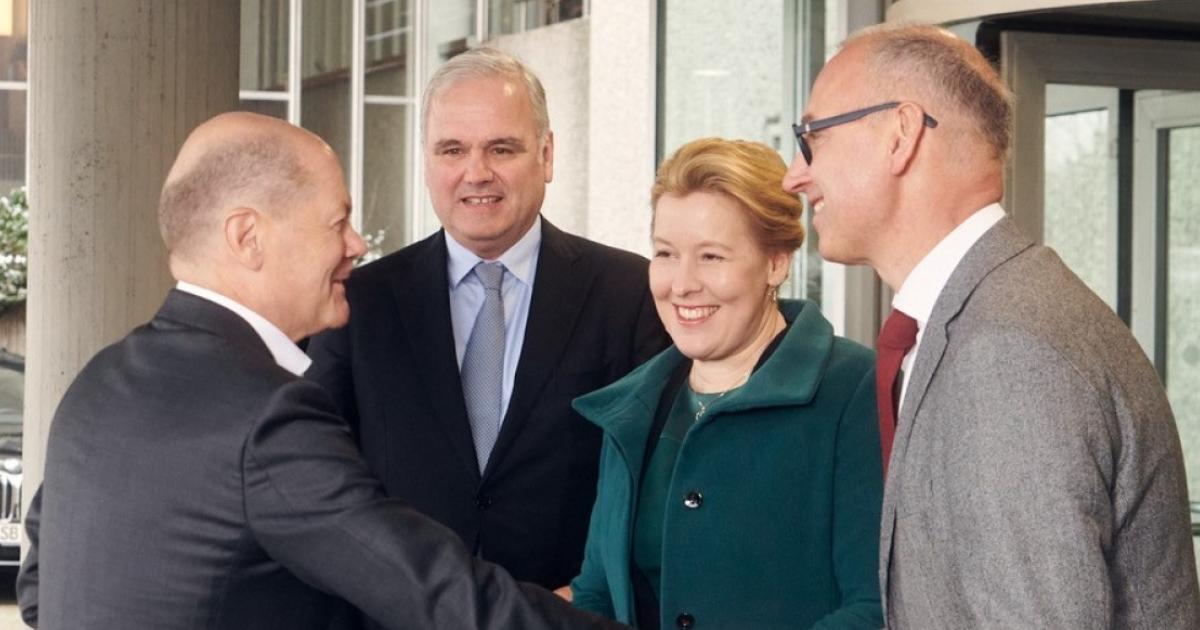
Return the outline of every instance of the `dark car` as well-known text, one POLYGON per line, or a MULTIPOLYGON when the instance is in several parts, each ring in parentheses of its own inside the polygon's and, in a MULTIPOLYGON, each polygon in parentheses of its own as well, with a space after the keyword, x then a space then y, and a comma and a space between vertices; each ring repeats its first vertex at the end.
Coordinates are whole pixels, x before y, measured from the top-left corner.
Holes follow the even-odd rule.
POLYGON ((22 457, 24 358, 0 349, 0 566, 17 566, 19 562, 19 551, 22 534, 21 492, 23 475, 22 457))

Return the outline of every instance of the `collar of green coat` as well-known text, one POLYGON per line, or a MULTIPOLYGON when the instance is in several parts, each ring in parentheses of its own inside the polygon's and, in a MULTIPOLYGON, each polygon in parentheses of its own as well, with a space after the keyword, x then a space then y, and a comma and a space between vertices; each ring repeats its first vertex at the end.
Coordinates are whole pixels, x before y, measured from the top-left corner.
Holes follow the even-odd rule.
MULTIPOLYGON (((833 329, 814 303, 806 300, 780 300, 780 309, 790 326, 778 348, 744 385, 715 401, 700 422, 707 423, 724 414, 747 409, 808 404, 815 396, 833 344, 833 329)), ((685 357, 673 345, 623 378, 601 389, 576 399, 573 404, 576 411, 614 437, 625 449, 630 461, 641 461, 633 450, 642 450, 657 405, 672 372, 685 357)))

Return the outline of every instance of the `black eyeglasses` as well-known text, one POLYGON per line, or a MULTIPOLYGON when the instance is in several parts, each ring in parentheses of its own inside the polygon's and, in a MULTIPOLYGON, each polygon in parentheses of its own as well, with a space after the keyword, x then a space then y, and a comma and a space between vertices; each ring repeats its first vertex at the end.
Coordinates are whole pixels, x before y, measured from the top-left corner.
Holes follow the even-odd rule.
MULTIPOLYGON (((897 107, 902 103, 899 102, 888 102, 838 115, 805 123, 792 125, 800 150, 807 164, 812 165, 812 153, 811 148, 804 138, 805 134, 825 129, 854 121, 876 112, 897 107)), ((939 122, 928 114, 924 114, 924 124, 930 128, 936 128, 939 122)))

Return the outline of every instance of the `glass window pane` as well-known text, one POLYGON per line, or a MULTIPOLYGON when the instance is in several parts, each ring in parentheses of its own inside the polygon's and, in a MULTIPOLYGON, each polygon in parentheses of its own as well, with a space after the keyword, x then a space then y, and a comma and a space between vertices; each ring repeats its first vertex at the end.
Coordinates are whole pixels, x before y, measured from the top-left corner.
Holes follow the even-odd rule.
POLYGON ((0 94, 0 194, 7 194, 10 190, 24 185, 25 181, 26 118, 26 92, 22 90, 2 90, 0 94))
POLYGON ((16 0, 8 2, 0 2, 0 81, 26 81, 28 62, 28 0, 16 0))
POLYGON ((365 26, 364 55, 366 66, 366 94, 405 96, 412 95, 410 62, 413 58, 412 47, 416 41, 412 31, 413 19, 411 0, 367 0, 365 4, 365 26))
POLYGON ((240 108, 244 111, 248 111, 287 120, 287 100, 240 100, 240 108))
POLYGON ((259 91, 284 91, 287 87, 289 7, 289 0, 242 0, 241 21, 240 89, 259 91))
POLYGON ((759 140, 786 154, 785 159, 791 159, 792 145, 783 144, 790 133, 791 114, 785 112, 784 51, 784 2, 762 2, 737 3, 720 0, 666 0, 663 18, 665 22, 664 63, 660 78, 662 97, 661 113, 662 153, 665 158, 686 141, 707 136, 759 140))
POLYGON ((812 301, 819 305, 823 304, 823 260, 819 252, 818 235, 812 224, 812 216, 811 207, 805 202, 804 218, 805 230, 805 241, 801 248, 794 254, 793 267, 786 282, 780 288, 780 296, 802 297, 812 301))
POLYGON ((1200 382, 1200 176, 1200 127, 1172 128, 1168 133, 1167 195, 1168 211, 1167 239, 1166 388, 1178 425, 1187 464, 1190 493, 1192 502, 1200 502, 1200 390, 1197 386, 1200 382))
POLYGON ((1114 124, 1117 89, 1062 85, 1047 85, 1047 117, 1045 123, 1044 240, 1085 283, 1112 307, 1116 306, 1117 252, 1117 170, 1114 124))
POLYGON ((302 54, 301 125, 322 137, 333 149, 340 159, 350 185, 348 173, 350 153, 350 64, 352 49, 352 0, 305 0, 302 18, 303 50, 302 54))
POLYGON ((584 16, 585 0, 489 0, 489 36, 517 33, 584 16))
POLYGON ((411 106, 367 105, 364 114, 364 173, 362 199, 356 201, 363 210, 363 236, 369 238, 370 245, 377 245, 379 236, 383 239, 377 253, 384 254, 397 250, 408 242, 408 219, 406 210, 409 206, 410 190, 409 176, 411 169, 409 160, 412 137, 411 106))
MULTIPOLYGON (((792 3, 768 0, 736 3, 719 0, 664 0, 659 19, 663 21, 662 60, 659 71, 660 93, 659 115, 660 159, 667 157, 686 142, 708 136, 760 141, 780 152, 783 161, 791 162, 796 146, 789 126, 798 115, 793 111, 795 98, 802 90, 796 79, 798 71, 786 61, 808 59, 807 45, 823 38, 824 21, 818 19, 809 27, 823 32, 807 32, 790 12, 810 12, 814 18, 824 15, 826 3, 817 1, 792 3)), ((821 303, 822 267, 807 210, 805 216, 807 234, 805 244, 795 255, 793 269, 781 291, 782 296, 802 296, 821 303)))
MULTIPOLYGON (((473 0, 443 0, 436 3, 431 3, 426 7, 427 31, 425 57, 425 77, 429 77, 448 59, 468 49, 468 40, 475 34, 476 9, 477 3, 473 0)), ((418 86, 420 90, 425 86, 418 86)))
POLYGON ((348 74, 351 64, 352 18, 353 0, 304 0, 302 16, 302 78, 306 84, 328 81, 348 74))
MULTIPOLYGON (((426 80, 434 74, 441 65, 454 56, 467 50, 469 42, 475 33, 476 9, 477 3, 473 0, 446 0, 436 3, 431 3, 426 7, 427 31, 425 55, 423 60, 426 80)), ((419 207, 421 232, 407 235, 410 241, 417 241, 434 232, 441 226, 427 194, 421 194, 419 207)), ((420 145, 414 145, 412 155, 417 159, 422 159, 420 145)), ((415 129, 412 142, 416 142, 415 129)), ((424 86, 418 88, 423 90, 424 86)))

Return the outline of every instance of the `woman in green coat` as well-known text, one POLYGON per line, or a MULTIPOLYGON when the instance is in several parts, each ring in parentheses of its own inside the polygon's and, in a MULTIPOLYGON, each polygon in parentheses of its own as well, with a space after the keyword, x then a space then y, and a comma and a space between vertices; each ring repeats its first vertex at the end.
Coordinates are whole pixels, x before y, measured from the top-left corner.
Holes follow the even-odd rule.
POLYGON ((776 299, 803 237, 800 201, 779 187, 786 167, 774 151, 758 143, 706 139, 687 144, 661 166, 652 194, 654 251, 649 282, 661 318, 675 345, 614 384, 575 401, 575 409, 605 431, 598 491, 581 574, 571 584, 575 605, 644 628, 881 628, 877 570, 882 477, 874 391, 873 353, 837 336, 812 302, 776 299))

